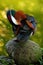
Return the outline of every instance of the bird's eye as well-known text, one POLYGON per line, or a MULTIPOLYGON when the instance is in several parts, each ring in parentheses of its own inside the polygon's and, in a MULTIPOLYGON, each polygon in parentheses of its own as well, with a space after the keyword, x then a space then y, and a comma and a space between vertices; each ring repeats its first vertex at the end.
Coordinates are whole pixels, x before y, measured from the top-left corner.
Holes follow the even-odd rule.
POLYGON ((30 23, 33 23, 31 22, 33 21, 29 20, 30 23))

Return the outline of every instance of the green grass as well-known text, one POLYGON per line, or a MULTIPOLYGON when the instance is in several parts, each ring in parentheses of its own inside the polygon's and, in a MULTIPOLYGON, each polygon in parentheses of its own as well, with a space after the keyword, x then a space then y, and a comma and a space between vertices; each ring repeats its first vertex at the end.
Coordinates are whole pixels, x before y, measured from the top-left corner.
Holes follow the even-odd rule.
POLYGON ((13 1, 9 0, 0 0, 0 56, 2 54, 6 54, 5 50, 4 47, 5 49, 5 44, 6 44, 8 40, 12 39, 14 36, 12 29, 12 27, 8 20, 7 21, 6 14, 6 10, 11 9, 18 10, 22 10, 27 14, 33 15, 35 18, 37 22, 37 30, 34 36, 31 37, 31 39, 37 43, 42 47, 43 47, 43 0, 11 0, 13 1), (3 50, 4 48, 4 52, 3 50))

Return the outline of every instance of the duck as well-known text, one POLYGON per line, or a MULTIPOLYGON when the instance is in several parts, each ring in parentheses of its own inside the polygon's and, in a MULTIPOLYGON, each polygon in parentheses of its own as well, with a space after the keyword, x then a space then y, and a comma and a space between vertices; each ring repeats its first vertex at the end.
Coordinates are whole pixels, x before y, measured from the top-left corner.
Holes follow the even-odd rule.
POLYGON ((35 31, 37 23, 36 22, 35 18, 33 16, 26 14, 22 11, 21 10, 17 11, 13 10, 8 10, 7 13, 7 17, 9 21, 12 26, 12 29, 14 33, 17 37, 17 39, 21 40, 27 40, 29 36, 33 35, 35 31), (26 38, 27 39, 25 39, 25 38, 26 38))

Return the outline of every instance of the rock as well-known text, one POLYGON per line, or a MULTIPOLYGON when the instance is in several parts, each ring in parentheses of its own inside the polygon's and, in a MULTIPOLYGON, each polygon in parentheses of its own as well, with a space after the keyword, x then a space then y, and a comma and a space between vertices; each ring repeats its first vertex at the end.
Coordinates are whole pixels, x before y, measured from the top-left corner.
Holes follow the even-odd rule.
POLYGON ((15 64, 14 60, 8 57, 4 56, 0 56, 0 65, 15 65, 15 64))
POLYGON ((25 42, 17 42, 13 39, 9 41, 8 42, 6 45, 6 49, 8 53, 15 61, 17 65, 29 65, 29 63, 37 62, 41 57, 41 51, 40 46, 36 43, 30 40, 29 40, 25 42))

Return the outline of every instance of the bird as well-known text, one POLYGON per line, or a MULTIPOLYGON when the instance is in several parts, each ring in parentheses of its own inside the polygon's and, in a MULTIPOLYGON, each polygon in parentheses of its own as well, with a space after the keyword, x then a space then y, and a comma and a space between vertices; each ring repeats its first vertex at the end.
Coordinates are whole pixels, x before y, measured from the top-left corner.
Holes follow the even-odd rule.
POLYGON ((37 25, 35 18, 33 16, 26 14, 22 11, 21 10, 17 11, 13 10, 8 10, 7 13, 7 17, 12 26, 13 31, 16 35, 18 39, 23 39, 24 40, 26 38, 27 40, 28 36, 33 35, 36 28, 36 23, 37 25), (25 37, 27 36, 27 38, 25 37), (23 38, 23 37, 24 37, 25 38, 23 38))

